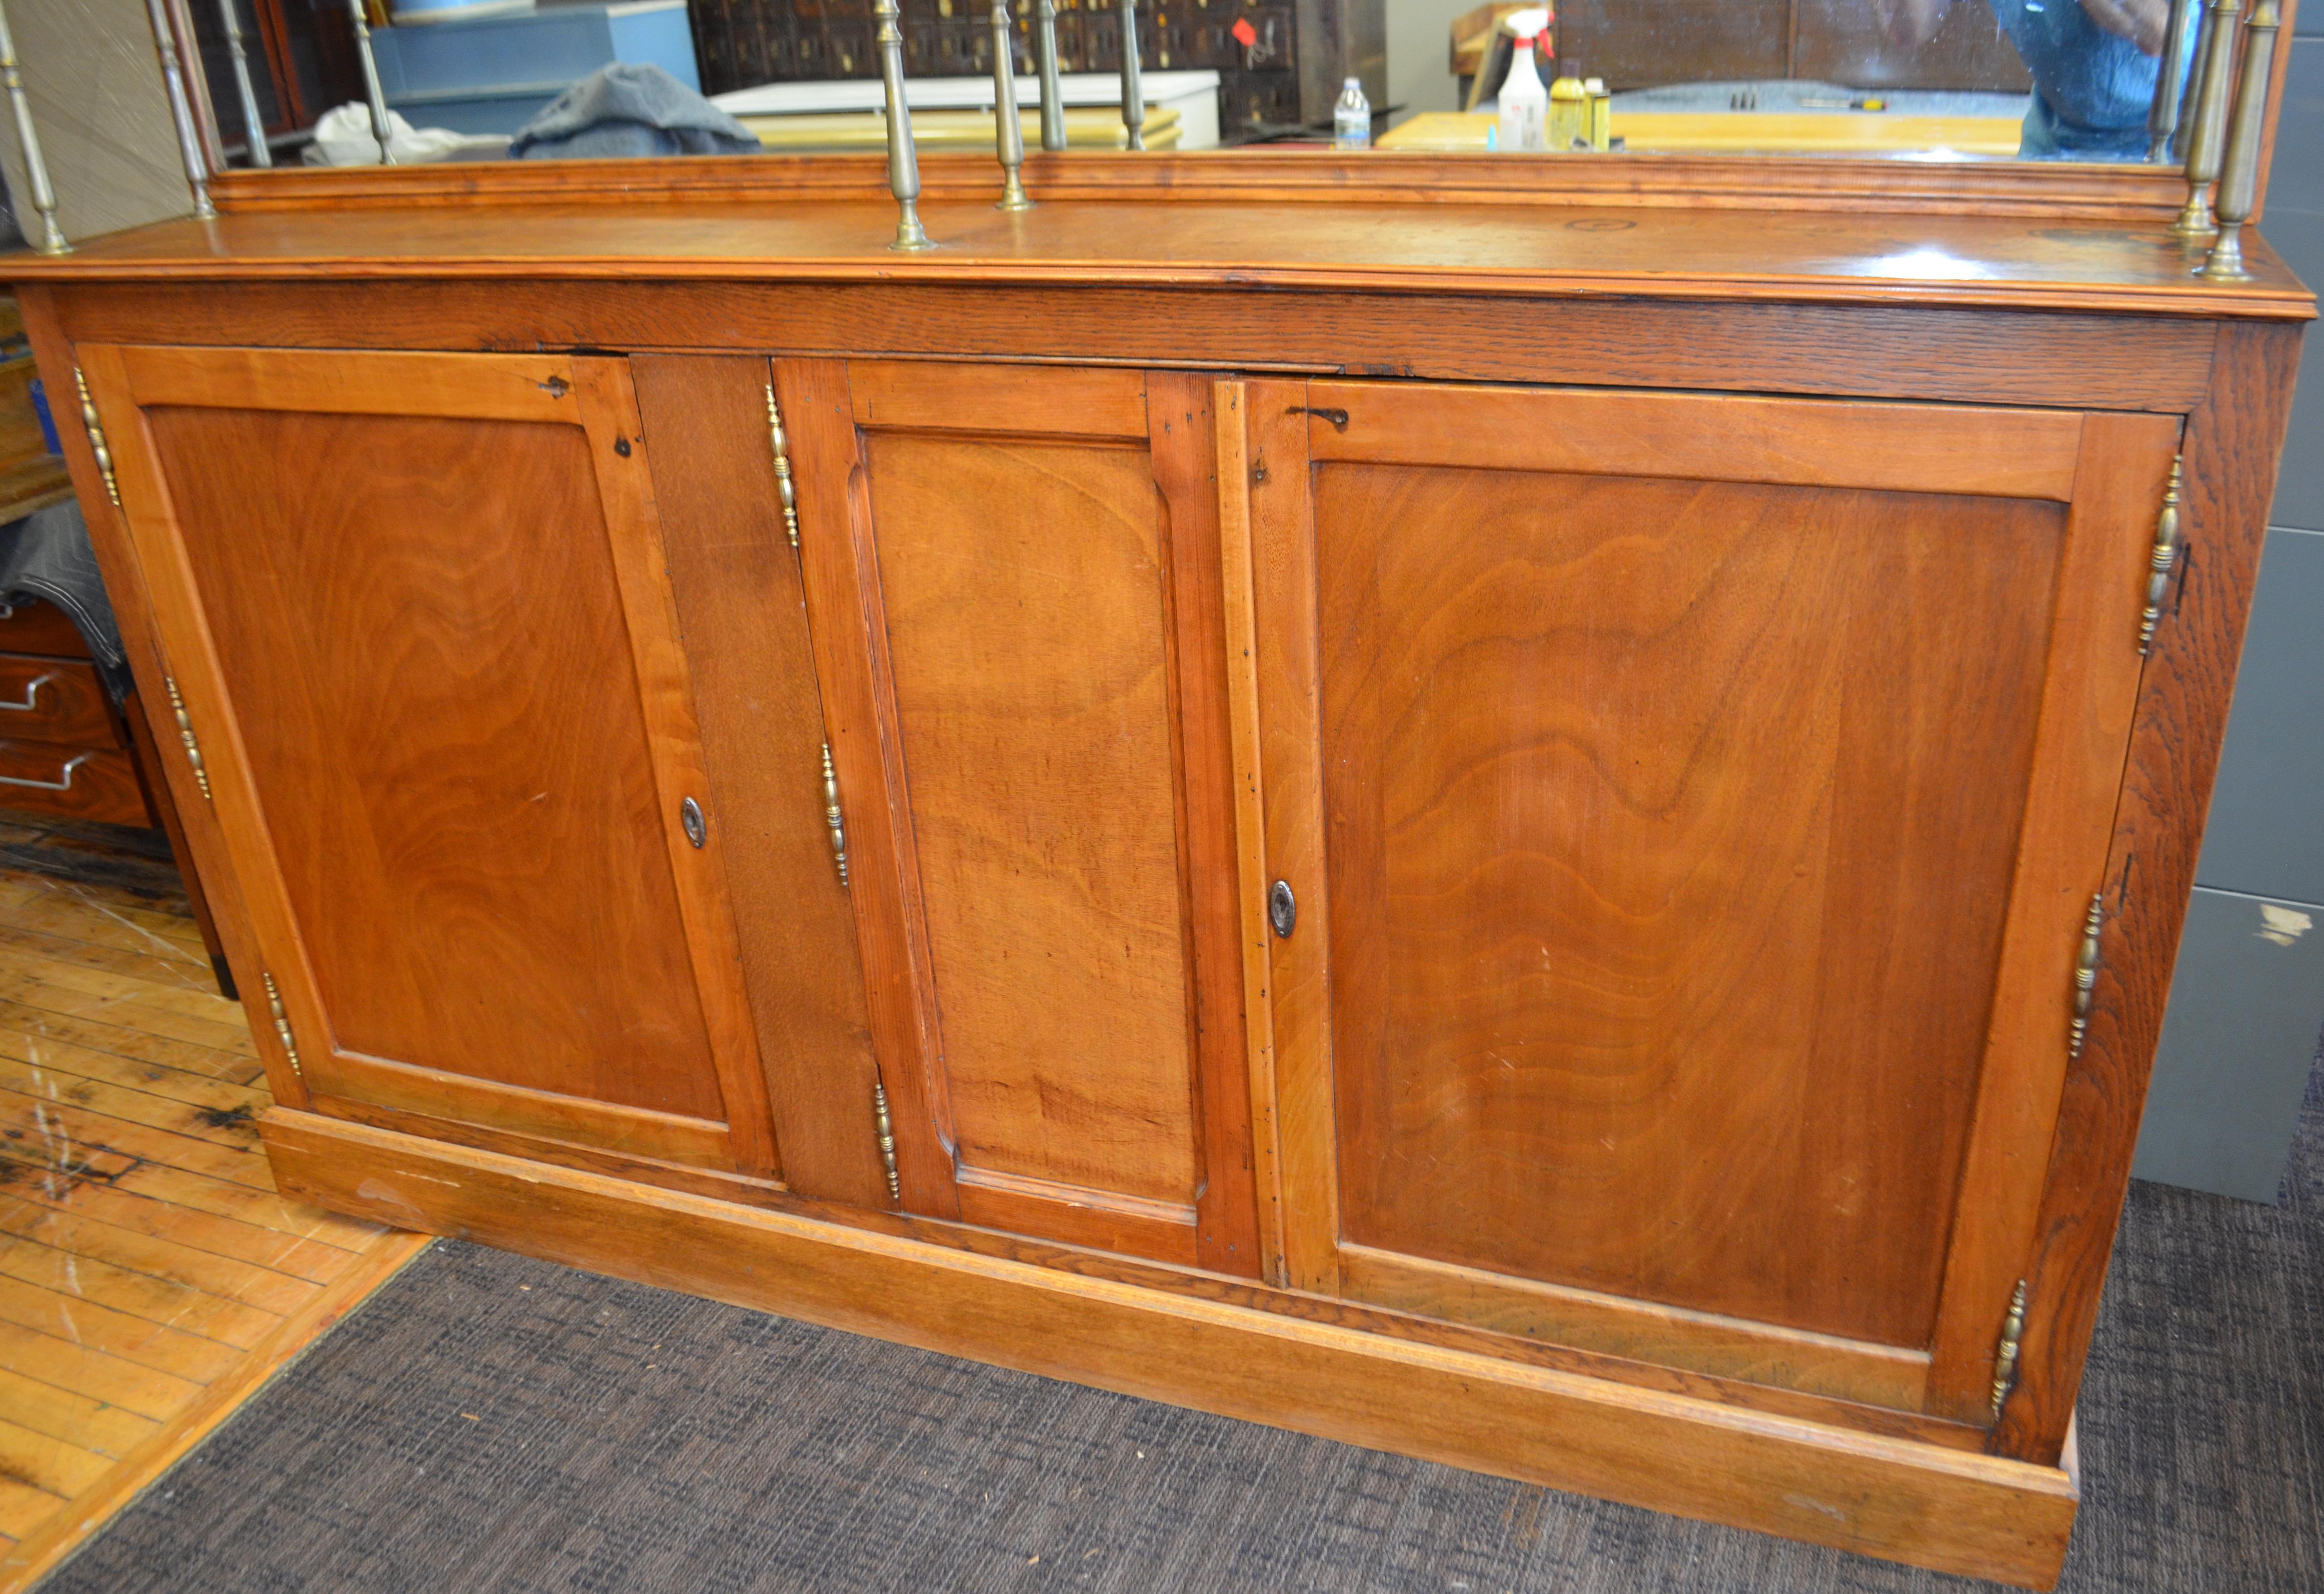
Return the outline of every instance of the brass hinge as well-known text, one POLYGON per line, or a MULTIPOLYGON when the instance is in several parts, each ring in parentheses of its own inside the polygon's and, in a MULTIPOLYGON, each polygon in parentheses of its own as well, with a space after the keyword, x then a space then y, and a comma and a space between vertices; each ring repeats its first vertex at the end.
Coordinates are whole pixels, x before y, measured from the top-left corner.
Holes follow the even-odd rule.
POLYGON ((303 1082, 303 1069, 279 990, 270 972, 262 971, 262 978, 266 990, 270 1010, 278 1037, 294 1072, 303 1082))
POLYGON ((2070 1029, 2069 1060, 2079 1059, 2083 1049, 2093 989, 2098 970, 2104 918, 2104 893, 2093 895, 2075 965, 2073 1006, 2070 1029))
POLYGON ((2022 1277, 2016 1283, 1997 1350, 1991 1403, 1992 1416, 1997 1421, 2007 1396, 2015 1379, 2024 1323, 2027 1285, 2022 1277))
POLYGON ((826 742, 822 747, 822 776, 826 823, 829 829, 839 881, 845 888, 849 879, 844 818, 839 790, 829 747, 826 742))
POLYGON ((206 801, 212 800, 211 787, 198 739, 193 729, 189 714, 174 677, 164 675, 165 687, 180 733, 181 742, 198 788, 206 801))
POLYGON ((2146 601, 2142 618, 2138 650, 2142 657, 2147 656, 2161 616, 2163 603, 2180 548, 2180 511, 2182 456, 2174 456, 2163 503, 2158 518, 2156 536, 2152 553, 2146 601))
POLYGON ((116 509, 121 506, 114 463, 105 433, 81 369, 76 364, 74 373, 84 426, 108 497, 116 509))
POLYGON ((890 1109, 883 1083, 875 1071, 874 1086, 874 1105, 878 1144, 891 1200, 900 1202, 900 1188, 890 1109))
POLYGON ((795 490, 788 448, 788 440, 770 380, 764 385, 770 436, 779 498, 790 545, 796 551, 800 548, 795 490))

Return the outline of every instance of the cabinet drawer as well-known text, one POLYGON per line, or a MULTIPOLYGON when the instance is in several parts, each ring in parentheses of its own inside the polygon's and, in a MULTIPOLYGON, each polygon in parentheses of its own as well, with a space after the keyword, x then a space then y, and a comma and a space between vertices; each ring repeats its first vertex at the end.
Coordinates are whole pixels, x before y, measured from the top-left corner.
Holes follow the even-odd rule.
POLYGON ((0 806, 142 827, 154 825, 128 753, 109 748, 64 746, 34 742, 0 741, 0 806))
POLYGON ((0 653, 0 737, 16 741, 119 748, 125 745, 94 667, 78 661, 0 653))

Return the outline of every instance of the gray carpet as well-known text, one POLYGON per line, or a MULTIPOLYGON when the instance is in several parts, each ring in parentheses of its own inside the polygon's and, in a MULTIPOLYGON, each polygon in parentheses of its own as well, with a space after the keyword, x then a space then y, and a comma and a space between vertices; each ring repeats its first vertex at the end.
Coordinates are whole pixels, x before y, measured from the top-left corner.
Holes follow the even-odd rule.
MULTIPOLYGON (((933 1356, 449 1242, 432 1249, 254 1402, 43 1586, 47 1594, 458 1591, 1171 1590, 1909 1591, 1985 1587, 933 1356)), ((2315 1594, 2324 1582, 2324 1085, 2312 1083, 2284 1205, 2271 1210, 2143 1184, 2134 1187, 2080 1410, 2087 1496, 2062 1586, 2074 1591, 2315 1594)))

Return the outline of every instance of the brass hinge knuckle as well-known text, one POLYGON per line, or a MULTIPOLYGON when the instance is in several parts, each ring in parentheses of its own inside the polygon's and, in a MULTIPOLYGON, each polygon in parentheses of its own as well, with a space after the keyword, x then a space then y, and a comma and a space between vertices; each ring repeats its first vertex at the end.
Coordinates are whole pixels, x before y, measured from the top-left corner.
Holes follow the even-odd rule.
POLYGON ((830 835, 839 882, 844 888, 850 883, 844 817, 839 789, 829 747, 826 742, 822 748, 822 778, 826 822, 830 835))
POLYGON ((890 1199, 900 1202, 900 1185, 889 1104, 883 1083, 875 1072, 873 1099, 878 1144, 890 1199))
POLYGON ((770 438, 780 502, 789 543, 795 551, 800 547, 795 488, 787 437, 772 384, 770 381, 764 385, 770 438))
POLYGON ((114 462, 105 432, 81 368, 76 364, 74 373, 81 415, 94 456, 109 499, 115 508, 121 507, 114 462))
POLYGON ((2142 617, 2138 650, 2141 658, 2148 654, 2162 614, 2163 602, 2181 548, 2181 500, 2183 456, 2174 455, 2151 557, 2146 597, 2142 617))
POLYGON ((303 1081, 303 1069, 292 1032, 278 987, 270 972, 262 971, 262 977, 267 995, 269 1008, 277 1037, 294 1073, 303 1081))
POLYGON ((2073 975, 2074 988, 2069 1044, 2069 1060, 2078 1060, 2084 1047, 2094 987, 2099 963, 2101 938, 2104 926, 2104 893, 2093 895, 2086 921, 2073 975))
POLYGON ((180 737, 199 791, 206 801, 212 800, 211 786, 198 738, 193 729, 190 715, 173 677, 164 676, 165 688, 180 733, 180 737))
POLYGON ((2021 1277, 2016 1283, 2003 1328, 1995 1359, 1995 1373, 1991 1394, 1992 1416, 1997 1421, 2007 1396, 2015 1381, 2024 1325, 2027 1288, 2026 1281, 2021 1277))

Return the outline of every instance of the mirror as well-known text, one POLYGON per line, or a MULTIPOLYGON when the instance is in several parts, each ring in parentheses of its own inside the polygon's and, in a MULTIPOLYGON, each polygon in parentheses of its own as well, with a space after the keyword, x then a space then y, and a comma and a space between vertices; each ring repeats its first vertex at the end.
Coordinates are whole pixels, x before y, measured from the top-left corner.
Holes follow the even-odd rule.
MULTIPOLYGON (((2240 40, 2254 4, 2231 0, 1564 0, 1556 5, 1496 0, 1449 17, 1443 0, 1002 0, 1019 143, 1028 148, 1173 151, 1335 141, 1344 148, 1500 156, 1608 153, 2170 165, 2185 163, 2213 32, 2240 40), (1051 116, 1042 117, 1042 30, 1056 41, 1051 116), (1123 17, 1135 14, 1137 50, 1124 60, 1123 17), (1538 94, 1537 133, 1523 102, 1538 94)), ((189 86, 214 167, 379 164, 383 118, 394 163, 613 154, 873 152, 888 148, 878 0, 157 0, 187 42, 189 86), (568 90, 611 68, 586 105, 562 103, 568 90)), ((1000 143, 991 0, 901 0, 897 39, 918 149, 995 152, 1000 143)), ((2239 51, 2229 50, 2216 102, 2224 117, 2239 51)))

